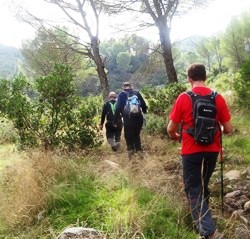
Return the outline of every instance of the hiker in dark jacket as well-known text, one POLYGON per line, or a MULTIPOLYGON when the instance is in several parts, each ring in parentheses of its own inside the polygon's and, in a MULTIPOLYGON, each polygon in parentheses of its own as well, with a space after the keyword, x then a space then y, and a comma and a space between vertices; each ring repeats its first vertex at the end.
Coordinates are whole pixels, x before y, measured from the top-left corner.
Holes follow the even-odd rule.
POLYGON ((123 85, 123 90, 118 96, 116 105, 115 118, 115 123, 116 125, 119 120, 120 113, 121 114, 123 118, 124 128, 124 135, 126 142, 129 158, 130 160, 134 153, 141 152, 142 150, 140 134, 143 124, 143 114, 147 113, 147 106, 140 92, 136 91, 133 90, 130 83, 126 81, 123 85), (141 113, 137 115, 133 115, 127 114, 124 112, 124 108, 127 102, 128 96, 134 94, 137 96, 140 103, 140 107, 141 113))
POLYGON ((107 140, 111 147, 112 151, 117 151, 120 147, 120 141, 123 124, 122 121, 121 116, 118 115, 116 124, 114 127, 114 116, 115 112, 116 98, 117 96, 115 92, 110 92, 108 100, 104 105, 102 110, 101 121, 99 127, 102 131, 105 120, 106 119, 105 127, 106 129, 106 136, 107 140))

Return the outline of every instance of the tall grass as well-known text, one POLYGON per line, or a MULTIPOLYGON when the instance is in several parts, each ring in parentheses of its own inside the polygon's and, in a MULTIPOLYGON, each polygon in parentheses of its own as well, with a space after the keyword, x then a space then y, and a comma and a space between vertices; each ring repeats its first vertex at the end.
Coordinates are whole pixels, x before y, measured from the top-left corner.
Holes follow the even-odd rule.
POLYGON ((238 163, 249 165, 250 163, 250 140, 249 136, 250 132, 250 125, 249 121, 248 112, 241 110, 235 109, 237 110, 233 110, 232 115, 232 123, 234 127, 234 131, 231 135, 223 137, 223 146, 225 150, 227 159, 233 161, 237 164, 240 164, 238 163))
POLYGON ((67 226, 82 226, 95 228, 102 231, 111 239, 160 238, 164 239, 181 238, 194 239, 195 235, 185 222, 186 213, 181 208, 181 203, 177 203, 170 197, 166 197, 166 191, 161 193, 153 190, 148 187, 143 186, 143 174, 140 182, 135 183, 136 179, 131 176, 128 171, 124 170, 118 165, 110 164, 113 160, 100 160, 99 153, 86 157, 63 156, 52 153, 34 152, 19 154, 19 157, 1 170, 0 209, 0 234, 7 238, 13 238, 18 235, 18 238, 32 239, 37 238, 55 238, 67 226))
POLYGON ((69 165, 64 163, 63 157, 56 157, 54 154, 32 151, 34 152, 19 153, 18 157, 11 161, 2 168, 1 173, 1 181, 0 198, 1 202, 0 209, 1 226, 11 229, 18 227, 24 228, 34 224, 37 218, 37 215, 46 208, 48 191, 50 187, 57 182, 59 177, 64 177, 64 174, 70 169, 69 165))

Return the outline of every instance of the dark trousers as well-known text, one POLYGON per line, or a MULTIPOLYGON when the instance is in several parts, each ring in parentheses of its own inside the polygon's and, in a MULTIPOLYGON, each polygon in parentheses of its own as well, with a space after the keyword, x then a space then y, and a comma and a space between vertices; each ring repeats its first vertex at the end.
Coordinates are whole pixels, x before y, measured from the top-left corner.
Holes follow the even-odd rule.
POLYGON ((134 152, 140 151, 142 150, 141 143, 140 133, 143 125, 143 121, 139 121, 141 122, 136 122, 132 124, 124 124, 124 135, 128 151, 136 151, 134 152))
POLYGON ((211 211, 209 209, 209 200, 210 192, 208 186, 210 178, 211 177, 216 165, 218 153, 210 152, 202 152, 186 155, 182 155, 183 171, 183 175, 185 190, 192 212, 192 215, 196 229, 199 231, 200 235, 206 237, 214 233, 215 229, 216 229, 212 219, 211 211))
POLYGON ((120 142, 121 135, 122 129, 122 124, 120 124, 116 127, 113 127, 115 126, 109 124, 108 122, 106 125, 106 137, 108 141, 108 143, 112 145, 113 143, 117 143, 120 142))

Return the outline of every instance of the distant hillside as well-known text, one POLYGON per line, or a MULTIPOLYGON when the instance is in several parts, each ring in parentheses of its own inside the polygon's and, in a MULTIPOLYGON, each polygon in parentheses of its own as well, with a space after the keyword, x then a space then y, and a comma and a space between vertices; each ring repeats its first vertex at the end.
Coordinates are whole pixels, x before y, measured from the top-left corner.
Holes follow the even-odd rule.
POLYGON ((22 59, 22 57, 19 49, 14 47, 7 46, 0 44, 0 78, 7 79, 9 79, 15 76, 18 72, 18 61, 19 63, 22 59))

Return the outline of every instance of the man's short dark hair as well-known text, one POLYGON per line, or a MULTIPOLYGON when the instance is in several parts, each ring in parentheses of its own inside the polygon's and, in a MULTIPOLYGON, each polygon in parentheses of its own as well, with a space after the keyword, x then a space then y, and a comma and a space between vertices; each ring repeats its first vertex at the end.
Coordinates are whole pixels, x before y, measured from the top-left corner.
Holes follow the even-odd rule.
POLYGON ((204 65, 202 64, 193 64, 189 66, 187 70, 188 77, 192 79, 194 81, 205 81, 206 79, 206 70, 204 65))

